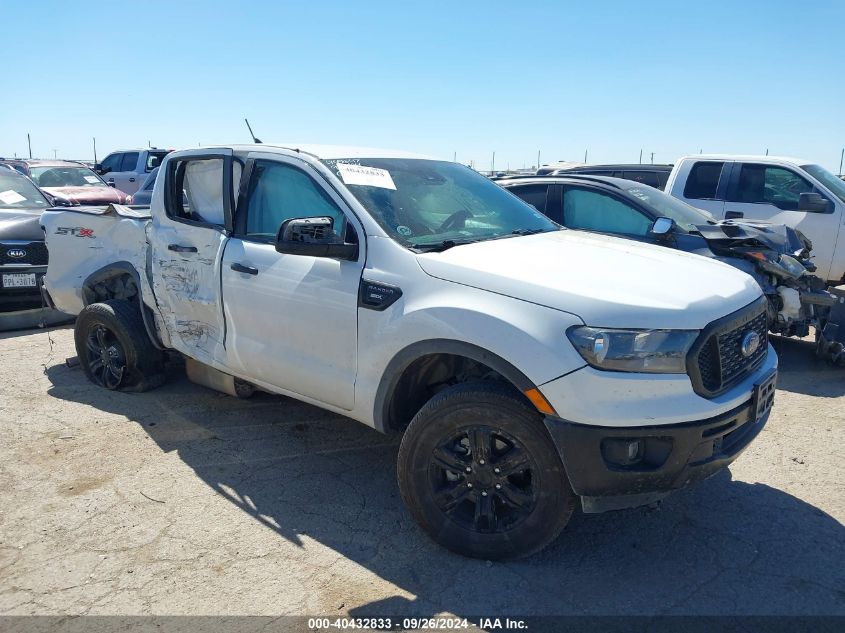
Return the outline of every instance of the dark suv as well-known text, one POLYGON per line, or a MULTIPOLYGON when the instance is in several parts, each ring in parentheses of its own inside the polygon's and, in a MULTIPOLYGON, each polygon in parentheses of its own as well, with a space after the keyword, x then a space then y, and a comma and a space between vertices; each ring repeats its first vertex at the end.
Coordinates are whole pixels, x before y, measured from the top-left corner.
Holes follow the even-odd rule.
POLYGON ((42 211, 50 206, 48 200, 30 180, 13 169, 0 165, 0 313, 41 307, 40 282, 47 269, 47 251, 42 230, 39 223, 42 211))
POLYGON ((671 164, 615 164, 613 165, 589 165, 572 167, 564 169, 556 169, 551 166, 543 167, 537 171, 537 175, 553 175, 557 176, 576 175, 591 175, 612 177, 630 180, 663 190, 665 186, 673 167, 671 164))

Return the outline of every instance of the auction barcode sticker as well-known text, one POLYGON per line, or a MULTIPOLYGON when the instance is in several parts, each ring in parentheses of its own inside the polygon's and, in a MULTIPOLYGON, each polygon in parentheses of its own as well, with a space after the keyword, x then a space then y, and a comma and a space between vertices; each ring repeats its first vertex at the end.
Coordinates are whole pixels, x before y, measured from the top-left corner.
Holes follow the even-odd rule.
POLYGON ((396 190, 396 187, 389 172, 383 169, 345 163, 337 163, 336 167, 341 178, 346 185, 360 185, 396 190))

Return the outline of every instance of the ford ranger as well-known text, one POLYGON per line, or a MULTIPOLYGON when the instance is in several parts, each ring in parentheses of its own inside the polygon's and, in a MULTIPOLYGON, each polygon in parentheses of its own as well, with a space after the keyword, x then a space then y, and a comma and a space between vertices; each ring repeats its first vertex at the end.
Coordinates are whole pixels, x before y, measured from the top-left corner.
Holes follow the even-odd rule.
POLYGON ((764 427, 773 403, 777 358, 767 341, 766 300, 751 277, 721 262, 633 241, 563 229, 533 208, 466 166, 407 153, 345 147, 248 145, 173 152, 164 159, 149 209, 124 207, 53 209, 41 216, 50 256, 44 299, 77 316, 74 342, 87 378, 107 389, 144 391, 163 382, 163 353, 181 353, 192 380, 241 397, 256 389, 290 396, 344 415, 382 431, 402 431, 397 466, 400 493, 413 516, 437 543, 469 556, 512 558, 540 550, 560 534, 578 502, 587 513, 652 503, 669 492, 706 477, 733 461, 764 427))

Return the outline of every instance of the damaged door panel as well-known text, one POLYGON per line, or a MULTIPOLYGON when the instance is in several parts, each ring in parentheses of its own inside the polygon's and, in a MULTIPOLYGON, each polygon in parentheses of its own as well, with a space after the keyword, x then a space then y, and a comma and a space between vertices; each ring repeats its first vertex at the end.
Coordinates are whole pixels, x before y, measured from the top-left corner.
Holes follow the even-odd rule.
POLYGON ((228 237, 234 202, 234 184, 240 177, 240 163, 234 161, 231 149, 190 151, 167 164, 163 194, 164 213, 155 214, 149 234, 153 288, 161 316, 174 348, 203 362, 212 363, 223 358, 225 327, 220 292, 220 262, 228 237))

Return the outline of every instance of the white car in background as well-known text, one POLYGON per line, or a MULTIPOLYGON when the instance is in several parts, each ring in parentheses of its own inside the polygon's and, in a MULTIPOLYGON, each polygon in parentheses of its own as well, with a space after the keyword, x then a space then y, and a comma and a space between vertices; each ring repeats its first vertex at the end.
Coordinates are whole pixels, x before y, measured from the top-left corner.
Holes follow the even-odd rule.
POLYGON ((155 148, 148 149, 124 150, 113 152, 100 162, 96 164, 94 170, 108 182, 118 189, 128 194, 132 194, 137 191, 149 173, 161 164, 162 160, 171 150, 166 150, 155 148))
POLYGON ((835 284, 845 282, 845 236, 842 228, 845 221, 845 182, 822 167, 807 160, 770 156, 719 155, 694 155, 680 158, 675 164, 665 187, 667 193, 694 206, 709 212, 716 218, 762 220, 776 224, 784 224, 799 230, 812 242, 813 261, 821 278, 835 284))

